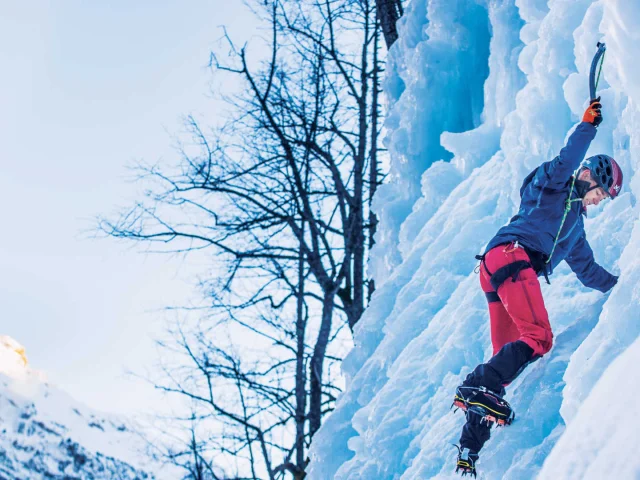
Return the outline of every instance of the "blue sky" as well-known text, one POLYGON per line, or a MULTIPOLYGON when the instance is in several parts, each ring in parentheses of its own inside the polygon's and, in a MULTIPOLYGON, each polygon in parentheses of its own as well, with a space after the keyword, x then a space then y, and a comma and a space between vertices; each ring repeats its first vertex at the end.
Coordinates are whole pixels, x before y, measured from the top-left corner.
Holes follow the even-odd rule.
POLYGON ((207 67, 210 49, 215 48, 222 34, 221 25, 227 25, 231 36, 242 43, 255 33, 255 21, 240 1, 130 1, 92 2, 68 0, 61 2, 3 2, 0 18, 0 59, 3 73, 0 77, 0 207, 2 226, 0 237, 0 334, 9 334, 25 346, 32 367, 46 372, 51 380, 85 403, 102 410, 132 412, 158 400, 151 390, 125 377, 124 370, 140 371, 153 365, 156 355, 151 339, 163 331, 166 317, 156 311, 169 303, 181 303, 192 293, 188 282, 196 267, 172 258, 141 253, 135 245, 92 239, 87 233, 96 215, 110 213, 134 200, 141 186, 129 183, 127 166, 136 160, 172 159, 172 136, 181 130, 180 116, 192 113, 214 120, 221 106, 210 98, 211 74, 207 67))

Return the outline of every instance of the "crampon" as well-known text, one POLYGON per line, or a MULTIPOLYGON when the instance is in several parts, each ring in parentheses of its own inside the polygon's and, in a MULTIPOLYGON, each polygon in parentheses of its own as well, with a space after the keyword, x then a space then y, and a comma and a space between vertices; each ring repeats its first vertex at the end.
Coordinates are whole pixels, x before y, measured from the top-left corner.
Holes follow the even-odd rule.
POLYGON ((483 421, 490 425, 504 426, 509 425, 513 422, 515 415, 509 403, 493 392, 483 387, 473 387, 459 386, 456 390, 456 392, 452 406, 460 409, 466 412, 474 413, 480 416, 483 421))

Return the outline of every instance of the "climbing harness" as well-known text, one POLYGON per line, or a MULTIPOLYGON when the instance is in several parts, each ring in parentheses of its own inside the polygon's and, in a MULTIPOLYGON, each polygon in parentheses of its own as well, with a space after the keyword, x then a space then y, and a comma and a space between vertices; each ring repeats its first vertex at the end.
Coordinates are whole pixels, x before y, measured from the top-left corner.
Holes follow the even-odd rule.
MULTIPOLYGON (((495 272, 491 272, 486 263, 486 253, 474 256, 480 262, 476 268, 478 274, 481 264, 489 276, 490 283, 494 291, 484 293, 489 303, 497 302, 501 301, 497 293, 500 286, 510 278, 515 283, 518 279, 519 273, 523 270, 530 268, 537 274, 543 274, 547 283, 549 284, 548 274, 544 257, 540 254, 531 250, 515 241, 502 244, 504 246, 503 253, 510 253, 519 248, 523 248, 530 261, 522 260, 516 260, 499 268, 495 272)), ((497 245, 496 248, 501 245, 497 245)))

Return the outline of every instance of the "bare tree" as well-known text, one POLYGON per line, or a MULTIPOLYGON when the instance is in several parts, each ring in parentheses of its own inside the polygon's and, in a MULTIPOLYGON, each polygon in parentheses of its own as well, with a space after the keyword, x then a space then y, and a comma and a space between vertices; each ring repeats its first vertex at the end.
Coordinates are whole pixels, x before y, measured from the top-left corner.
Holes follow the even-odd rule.
MULTIPOLYGON (((377 221, 369 206, 379 179, 379 23, 373 0, 260 0, 254 4, 256 13, 263 15, 270 26, 270 57, 258 66, 252 65, 246 48, 237 48, 229 39, 230 61, 212 54, 211 66, 246 86, 241 94, 228 98, 238 115, 222 128, 207 132, 193 116, 186 119, 191 141, 180 146, 179 166, 141 165, 141 177, 149 183, 145 199, 113 221, 103 218, 99 227, 111 236, 156 244, 171 252, 212 251, 212 277, 202 283, 210 300, 203 320, 193 332, 173 331, 177 344, 164 346, 184 354, 185 363, 164 367, 165 380, 157 387, 186 398, 198 405, 198 421, 216 434, 205 440, 210 458, 199 452, 195 471, 211 465, 216 454, 239 461, 231 478, 283 478, 286 473, 302 479, 306 462, 306 451, 324 416, 332 410, 339 389, 335 378, 326 371, 340 362, 340 342, 360 318, 373 288, 365 268, 377 221), (258 352, 246 345, 260 345, 258 352)), ((188 451, 195 453, 200 442, 194 432, 188 451)))
MULTIPOLYGON (((165 453, 164 458, 170 461, 173 465, 177 465, 183 468, 187 473, 186 478, 197 480, 221 480, 222 477, 216 474, 214 467, 211 462, 206 457, 209 446, 206 441, 200 440, 197 431, 197 425, 199 421, 194 412, 190 418, 190 422, 183 449, 177 450, 171 448, 165 453)), ((153 451, 157 451, 156 447, 153 451)))

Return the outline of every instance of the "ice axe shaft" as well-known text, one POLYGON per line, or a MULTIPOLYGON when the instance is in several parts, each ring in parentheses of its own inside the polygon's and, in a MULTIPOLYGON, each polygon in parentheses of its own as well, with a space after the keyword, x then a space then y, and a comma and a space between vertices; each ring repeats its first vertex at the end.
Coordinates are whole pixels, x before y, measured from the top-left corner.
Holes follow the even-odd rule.
POLYGON ((597 89, 604 60, 604 56, 606 51, 606 44, 599 41, 597 45, 598 49, 592 61, 590 70, 589 81, 590 101, 593 102, 597 97, 597 89))

